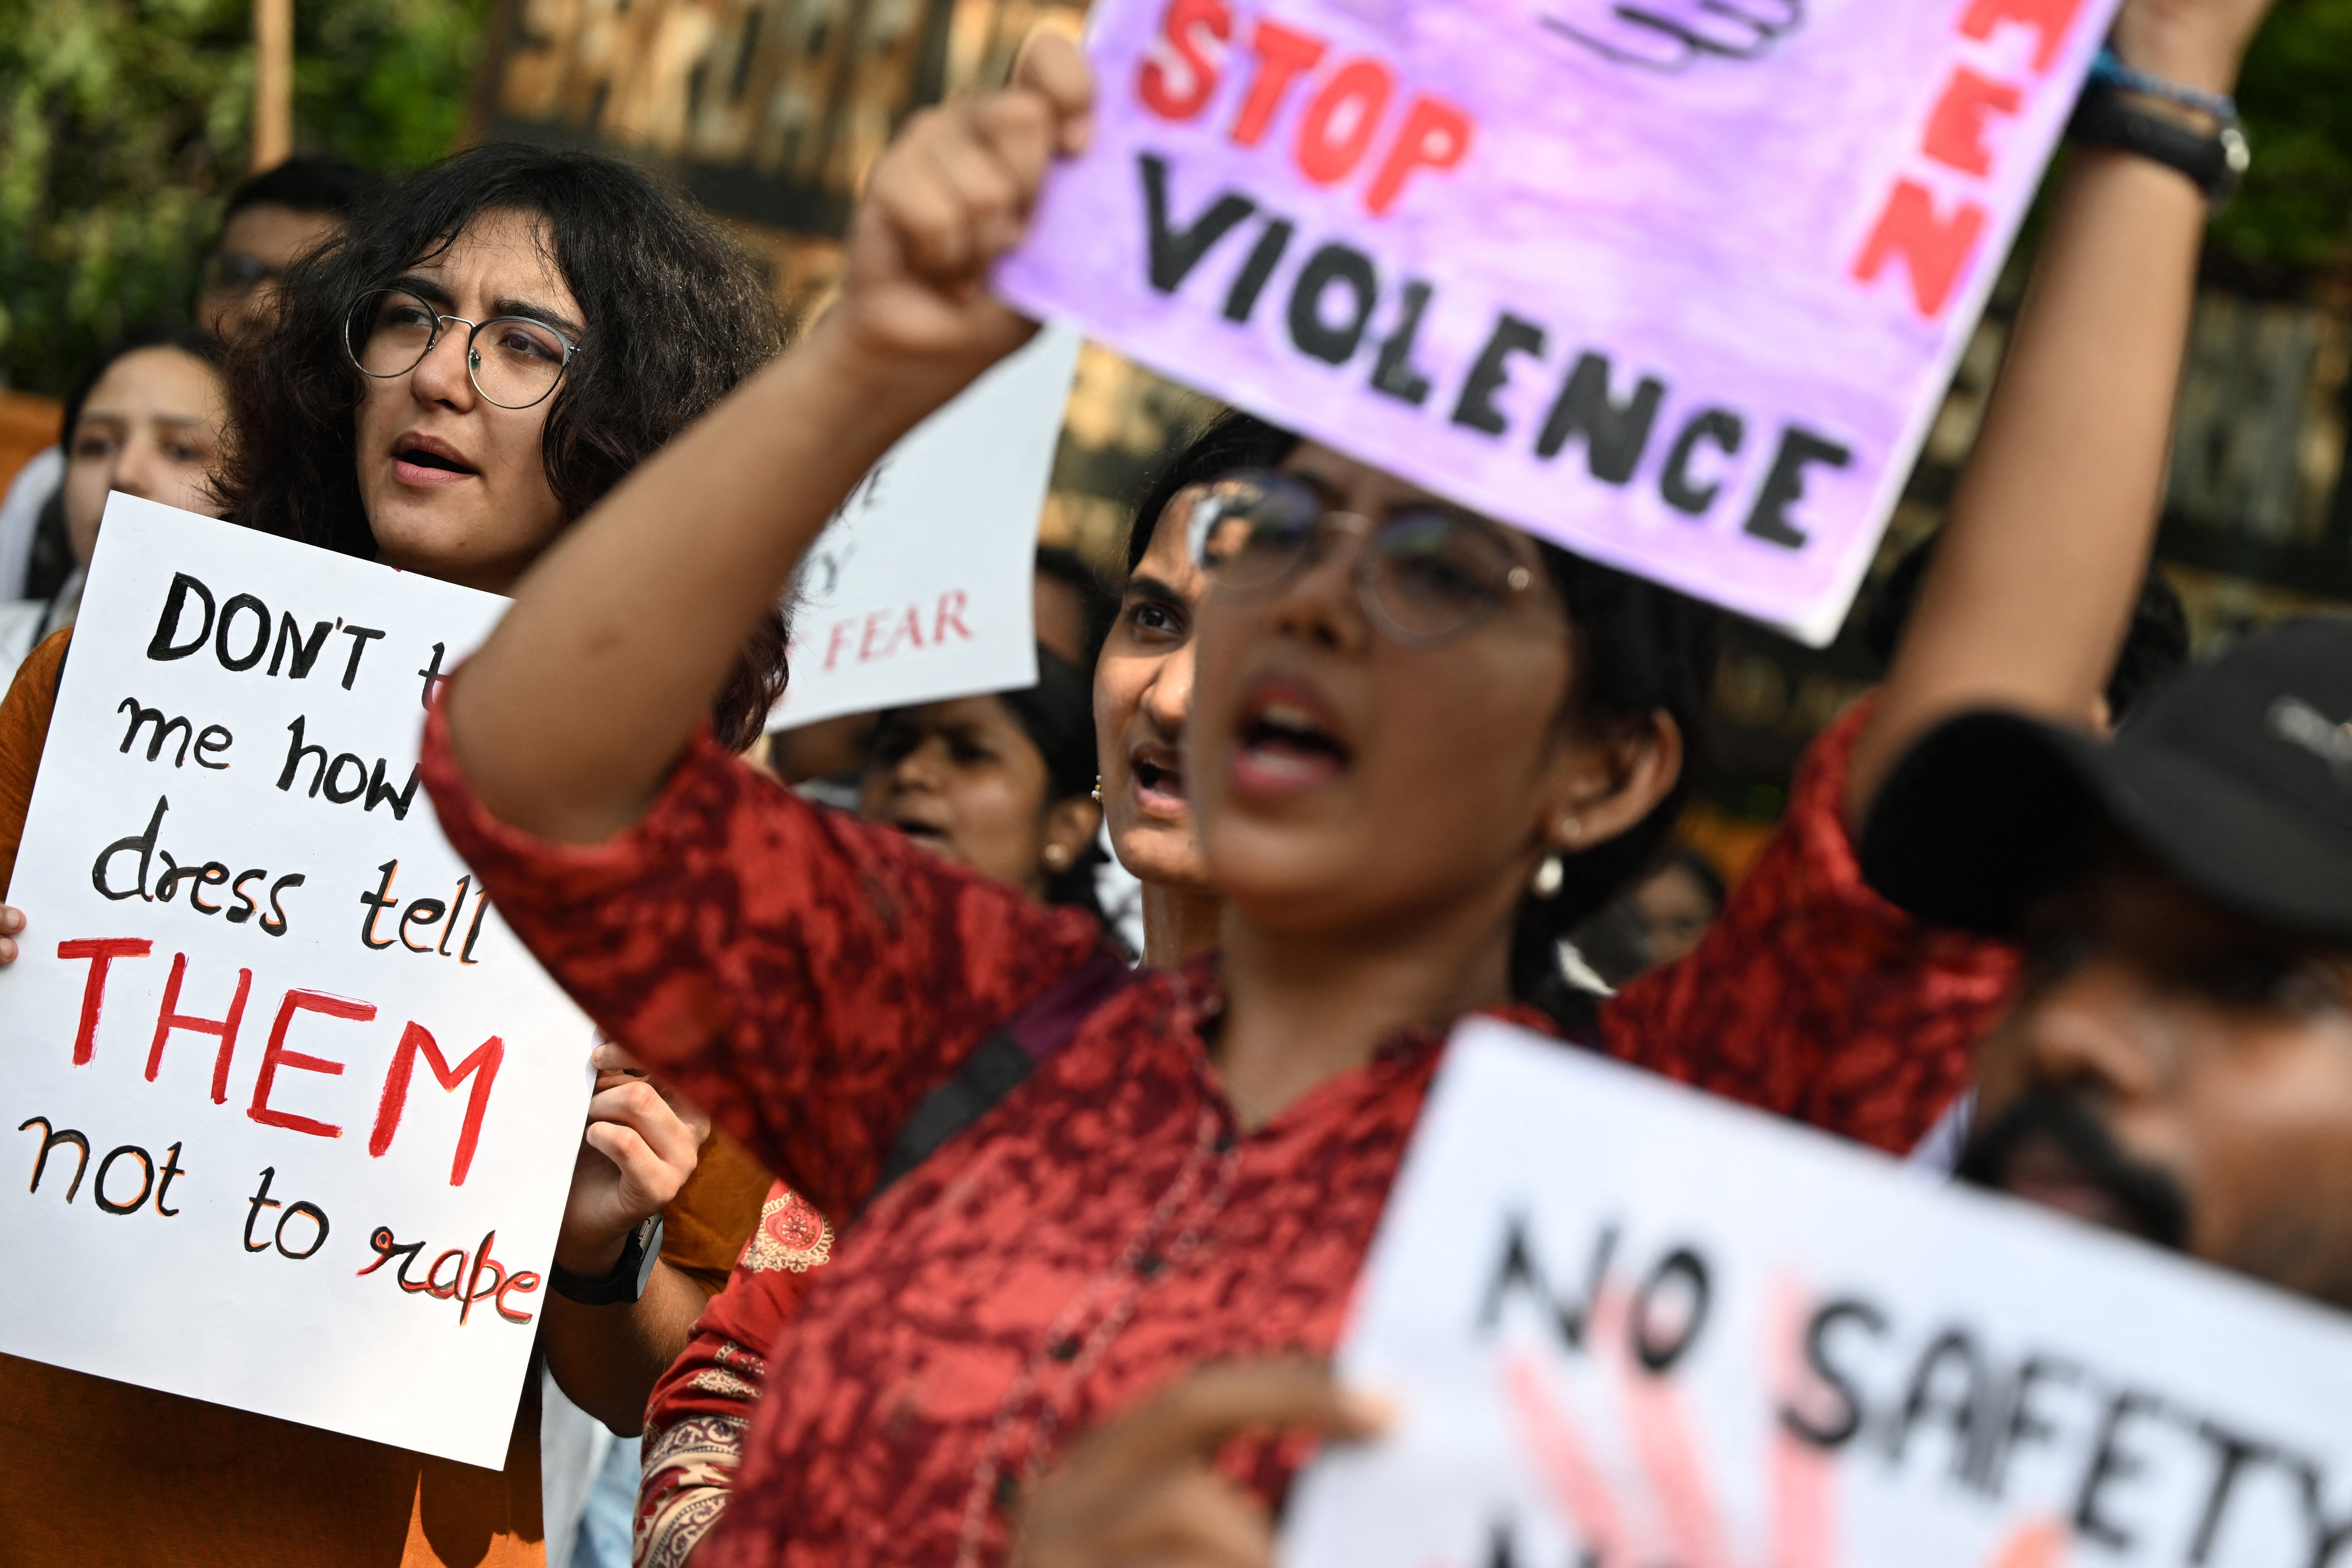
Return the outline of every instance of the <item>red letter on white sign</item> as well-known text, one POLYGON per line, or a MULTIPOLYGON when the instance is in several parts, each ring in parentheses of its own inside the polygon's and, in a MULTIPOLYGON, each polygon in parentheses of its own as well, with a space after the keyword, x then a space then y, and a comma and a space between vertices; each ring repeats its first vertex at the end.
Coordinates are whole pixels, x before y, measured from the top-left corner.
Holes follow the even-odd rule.
POLYGON ((462 1185, 469 1170, 492 1086, 504 1056, 501 1037, 493 1036, 452 1069, 430 1033, 413 1021, 407 1024, 387 1075, 369 1146, 369 1154, 379 1158, 388 1151, 401 1119, 416 1057, 422 1052, 440 1087, 453 1093, 470 1074, 474 1079, 451 1169, 450 1185, 462 1185))

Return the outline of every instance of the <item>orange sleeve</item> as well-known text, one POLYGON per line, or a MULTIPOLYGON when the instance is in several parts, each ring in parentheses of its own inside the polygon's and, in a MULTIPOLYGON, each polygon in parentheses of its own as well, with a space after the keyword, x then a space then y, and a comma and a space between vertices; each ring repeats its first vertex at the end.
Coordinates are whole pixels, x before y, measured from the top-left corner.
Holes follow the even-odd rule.
POLYGON ((13 876, 38 766, 54 710, 62 668, 72 633, 66 627, 38 644, 21 665, 0 706, 0 897, 5 897, 13 876))
POLYGON ((731 1137, 715 1129, 699 1152, 697 1169, 664 1212, 662 1261, 688 1276, 709 1299, 724 1288, 759 1222, 774 1179, 731 1137))

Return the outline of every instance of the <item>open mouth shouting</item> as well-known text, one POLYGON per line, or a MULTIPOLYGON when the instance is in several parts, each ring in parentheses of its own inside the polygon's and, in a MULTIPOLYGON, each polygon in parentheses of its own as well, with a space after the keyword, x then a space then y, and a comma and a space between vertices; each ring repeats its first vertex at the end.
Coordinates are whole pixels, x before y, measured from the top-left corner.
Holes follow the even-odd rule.
POLYGON ((418 485, 446 484, 478 477, 478 470, 454 446, 437 438, 413 432, 398 437, 393 444, 393 466, 395 478, 404 484, 418 485))
POLYGON ((1302 795, 1338 778, 1352 759, 1338 720, 1327 703, 1312 689, 1294 680, 1269 678, 1255 684, 1242 705, 1236 726, 1231 784, 1239 795, 1270 800, 1302 795))
POLYGON ((910 814, 902 814, 888 817, 888 823, 917 844, 944 858, 955 858, 951 838, 947 829, 936 823, 910 814))
POLYGON ((1150 742, 1132 749, 1129 759, 1135 796, 1143 816, 1168 820, 1181 819, 1187 809, 1185 782, 1179 753, 1174 748, 1150 742))

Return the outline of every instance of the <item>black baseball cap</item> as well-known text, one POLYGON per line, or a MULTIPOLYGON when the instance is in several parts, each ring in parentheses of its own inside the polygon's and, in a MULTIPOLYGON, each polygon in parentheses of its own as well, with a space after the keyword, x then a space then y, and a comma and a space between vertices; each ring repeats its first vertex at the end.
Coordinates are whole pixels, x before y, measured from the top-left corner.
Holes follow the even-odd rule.
POLYGON ((1859 849, 1864 879, 1891 901, 1924 921, 1998 936, 2011 936, 2032 900, 2086 873, 2105 824, 2141 848, 2192 891, 2227 910, 2299 934, 2352 943, 2352 619, 2294 620, 2245 640, 2221 659, 2179 677, 2111 742, 2003 711, 1965 713, 1931 731, 1895 767, 1869 816, 1859 849))

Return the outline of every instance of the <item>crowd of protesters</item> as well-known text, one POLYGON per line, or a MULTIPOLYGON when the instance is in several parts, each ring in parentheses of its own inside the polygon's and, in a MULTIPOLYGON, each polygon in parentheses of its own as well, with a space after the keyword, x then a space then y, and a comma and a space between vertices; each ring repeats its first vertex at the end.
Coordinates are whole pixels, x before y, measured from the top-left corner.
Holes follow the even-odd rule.
MULTIPOLYGON (((1223 416, 1166 463, 1135 512, 1115 591, 1064 552, 1037 557, 1037 684, 762 736, 787 679, 787 591, 802 554, 877 458, 1032 331, 981 287, 1053 163, 1085 144, 1093 83, 1075 48, 1041 37, 1003 89, 919 115, 880 161, 851 224, 838 300, 793 333, 719 230, 657 181, 599 155, 490 146, 384 185, 313 160, 258 178, 233 199, 194 327, 131 337, 91 363, 67 400, 60 453, 27 468, 0 514, 0 651, 20 665, 0 709, 0 881, 11 874, 107 493, 118 490, 515 599, 427 721, 422 773, 443 827, 523 942, 604 1033, 540 1335, 549 1392, 528 1391, 501 1473, 0 1356, 0 1532, 38 1562, 494 1563, 595 1560, 626 1516, 637 1563, 1244 1563, 1269 1560, 1274 1510, 1315 1441, 1368 1436, 1380 1414, 1322 1370, 1451 1025, 1481 1013, 2334 1303, 2352 1307, 2352 621, 2294 622, 2190 668, 2180 606, 2149 565, 2207 200, 2176 168, 2105 146, 2070 154, 1984 427, 1934 544, 1898 567, 1872 618, 1886 676, 1808 751, 1774 837, 1735 885, 1675 838, 1715 657, 1712 611, 1485 519, 1262 416, 1223 416), (562 1408, 632 1440, 565 1479, 541 1463, 562 1408)), ((2114 44, 2135 67, 2205 93, 2227 91, 2264 0, 2127 0, 2114 44)), ((0 963, 43 911, 0 907, 0 963)))

